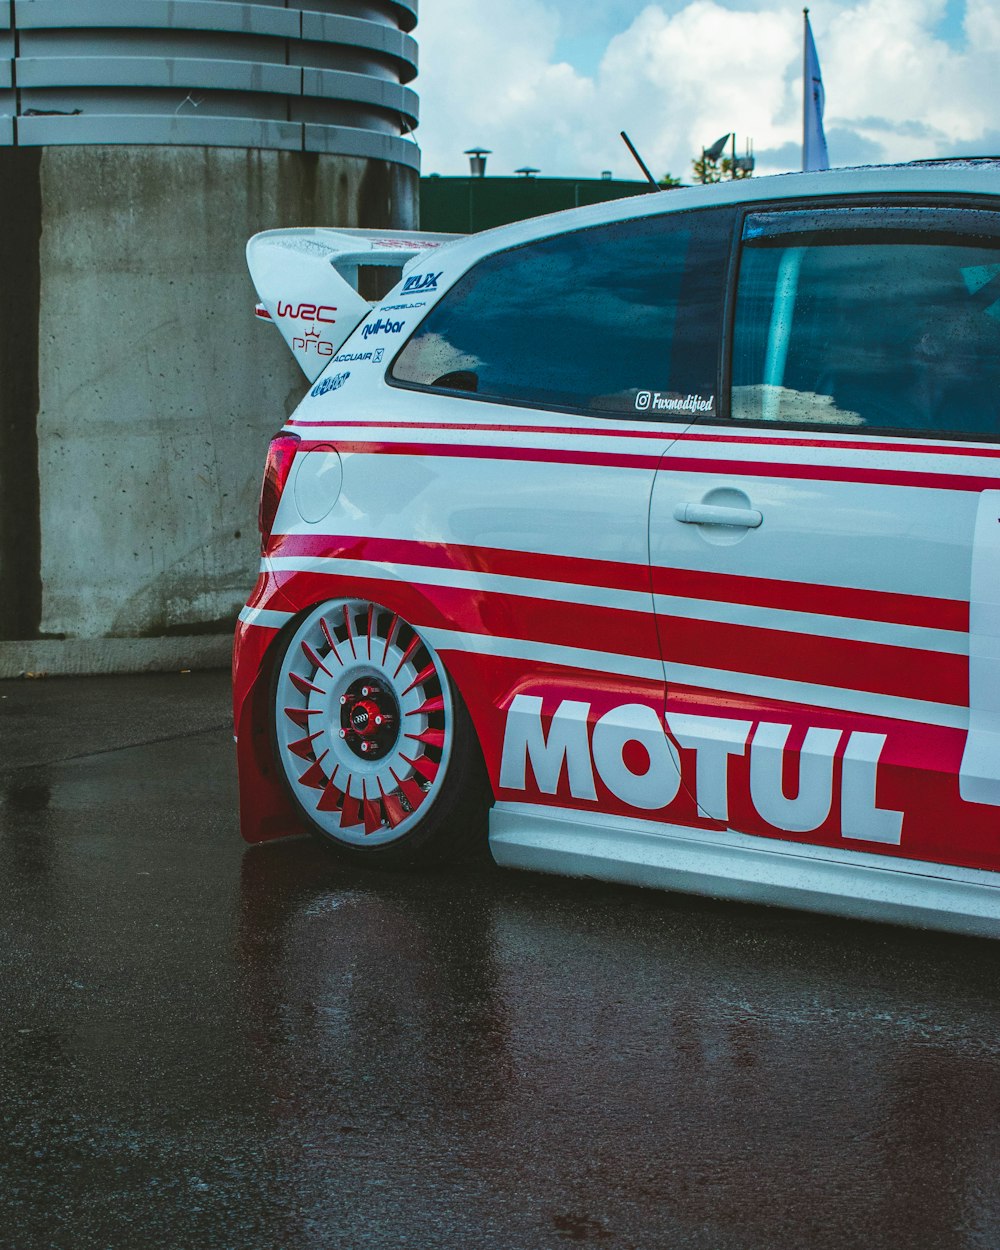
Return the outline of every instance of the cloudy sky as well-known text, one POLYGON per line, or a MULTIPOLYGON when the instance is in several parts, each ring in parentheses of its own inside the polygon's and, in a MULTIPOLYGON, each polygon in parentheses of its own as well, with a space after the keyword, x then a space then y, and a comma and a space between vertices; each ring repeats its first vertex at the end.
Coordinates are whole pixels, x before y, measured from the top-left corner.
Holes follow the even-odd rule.
MULTIPOLYGON (((501 0, 421 0, 419 22, 421 122, 417 135, 423 154, 423 173, 462 174, 469 169, 462 150, 477 145, 492 149, 488 172, 502 175, 528 164, 551 176, 640 176, 617 135, 625 128, 656 175, 668 170, 689 182, 692 157, 727 131, 736 131, 739 151, 752 139, 760 174, 799 168, 801 121, 802 0, 501 0)), ((1000 0, 815 0, 809 11, 826 91, 825 127, 832 166, 1000 150, 1000 0)))

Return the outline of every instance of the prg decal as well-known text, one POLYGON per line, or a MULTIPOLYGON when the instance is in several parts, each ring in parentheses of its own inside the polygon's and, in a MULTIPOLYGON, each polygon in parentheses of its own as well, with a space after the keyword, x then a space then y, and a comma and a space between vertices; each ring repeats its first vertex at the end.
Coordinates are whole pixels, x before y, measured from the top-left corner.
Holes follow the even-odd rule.
POLYGON ((307 354, 312 351, 322 357, 332 357, 334 353, 334 346, 330 341, 321 339, 319 331, 314 329, 305 332, 303 336, 297 336, 292 339, 292 351, 301 350, 307 354))

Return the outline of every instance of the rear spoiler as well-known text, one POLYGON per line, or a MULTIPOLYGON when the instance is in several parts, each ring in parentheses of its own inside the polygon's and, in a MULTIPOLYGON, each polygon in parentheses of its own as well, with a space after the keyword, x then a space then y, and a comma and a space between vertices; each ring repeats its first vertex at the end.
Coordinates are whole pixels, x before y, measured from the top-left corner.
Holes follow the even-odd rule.
POLYGON ((247 263, 260 300, 255 309, 258 318, 275 323, 309 381, 313 381, 374 305, 358 292, 359 269, 372 266, 402 269, 416 257, 426 255, 459 235, 362 229, 297 228, 265 231, 252 237, 247 245, 247 263))

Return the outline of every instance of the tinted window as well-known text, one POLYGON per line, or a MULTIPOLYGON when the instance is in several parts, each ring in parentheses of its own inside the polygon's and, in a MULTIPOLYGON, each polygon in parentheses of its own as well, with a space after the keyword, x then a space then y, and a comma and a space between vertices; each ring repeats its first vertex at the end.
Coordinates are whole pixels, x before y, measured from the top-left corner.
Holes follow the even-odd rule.
POLYGON ((647 218, 554 236, 484 259, 456 284, 426 318, 394 364, 392 378, 408 384, 472 393, 482 398, 602 414, 640 413, 651 417, 690 416, 714 411, 718 347, 726 259, 733 218, 730 209, 647 218))
POLYGON ((996 215, 976 210, 846 210, 814 213, 811 230, 807 213, 759 214, 747 221, 740 267, 733 361, 732 416, 737 419, 985 435, 1000 434, 1000 240, 996 215))

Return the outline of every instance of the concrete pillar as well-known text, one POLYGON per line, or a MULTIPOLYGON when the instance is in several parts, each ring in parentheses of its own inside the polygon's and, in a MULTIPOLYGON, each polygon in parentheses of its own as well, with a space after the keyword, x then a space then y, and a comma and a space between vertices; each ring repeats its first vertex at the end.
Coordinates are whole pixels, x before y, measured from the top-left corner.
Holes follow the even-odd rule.
POLYGON ((0 147, 0 273, 3 277, 3 298, 0 302, 0 639, 37 637, 41 619, 40 536, 37 418, 38 398, 39 240, 41 225, 40 188, 40 152, 0 147))
POLYGON ((246 238, 262 228, 313 224, 415 228, 417 171, 398 164, 354 157, 275 150, 107 145, 0 150, 0 252, 7 301, 0 316, 0 677, 31 669, 94 671, 193 664, 225 656, 232 622, 255 578, 257 497, 266 443, 304 393, 306 383, 278 335, 253 317, 254 293, 242 259, 246 238))

